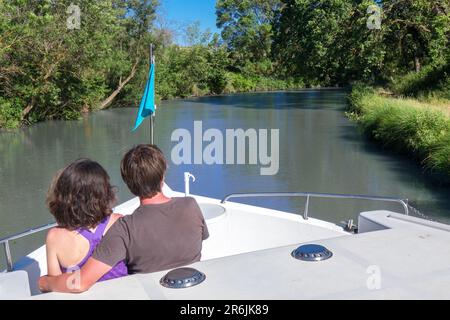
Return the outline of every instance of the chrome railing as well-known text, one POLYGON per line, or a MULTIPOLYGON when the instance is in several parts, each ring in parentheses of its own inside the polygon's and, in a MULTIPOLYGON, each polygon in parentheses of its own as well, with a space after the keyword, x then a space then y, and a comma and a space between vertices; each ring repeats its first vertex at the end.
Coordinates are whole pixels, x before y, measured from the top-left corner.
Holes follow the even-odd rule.
POLYGON ((56 226, 58 224, 54 223, 50 223, 42 226, 33 228, 17 234, 1 239, 0 240, 0 244, 3 244, 5 257, 6 257, 7 266, 7 270, 8 272, 12 271, 14 267, 13 262, 13 260, 10 248, 10 241, 16 240, 36 233, 41 232, 56 226))
POLYGON ((343 194, 314 193, 308 192, 264 192, 260 193, 240 193, 230 194, 223 198, 221 201, 222 204, 228 200, 232 198, 238 198, 261 197, 306 197, 305 209, 303 213, 303 217, 306 221, 308 218, 308 214, 309 208, 310 198, 323 198, 346 199, 353 199, 368 200, 399 203, 403 206, 405 215, 409 215, 408 200, 388 197, 384 197, 363 195, 343 194))
MULTIPOLYGON (((306 221, 308 218, 308 214, 310 198, 326 198, 349 199, 371 200, 389 202, 395 202, 400 204, 403 206, 405 214, 409 215, 407 200, 387 197, 382 197, 361 195, 341 194, 311 193, 309 192, 267 192, 263 193, 237 193, 228 195, 221 200, 221 204, 232 198, 266 197, 306 197, 305 209, 303 213, 303 217, 306 221)), ((10 241, 16 240, 40 232, 44 231, 56 226, 56 223, 51 223, 42 226, 36 227, 14 235, 1 239, 0 242, 3 246, 7 264, 7 270, 8 272, 12 271, 14 267, 13 260, 10 248, 10 241)))

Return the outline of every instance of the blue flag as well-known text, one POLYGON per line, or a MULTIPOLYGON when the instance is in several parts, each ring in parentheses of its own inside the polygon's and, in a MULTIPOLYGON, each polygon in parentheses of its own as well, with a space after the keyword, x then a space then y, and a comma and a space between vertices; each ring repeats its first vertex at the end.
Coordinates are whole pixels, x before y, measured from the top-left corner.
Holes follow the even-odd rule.
POLYGON ((155 94, 154 90, 155 86, 155 66, 153 62, 150 67, 149 76, 146 85, 143 97, 142 97, 137 117, 135 123, 135 125, 132 131, 135 131, 141 124, 145 118, 155 112, 155 94))

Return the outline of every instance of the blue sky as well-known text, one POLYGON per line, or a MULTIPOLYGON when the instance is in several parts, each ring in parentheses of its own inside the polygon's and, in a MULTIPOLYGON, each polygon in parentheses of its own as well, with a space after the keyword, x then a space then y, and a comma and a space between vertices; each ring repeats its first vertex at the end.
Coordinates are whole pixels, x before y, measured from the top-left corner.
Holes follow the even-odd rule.
POLYGON ((200 21, 201 29, 205 31, 208 27, 212 32, 216 32, 220 33, 216 26, 215 6, 216 0, 160 0, 161 6, 159 12, 167 21, 170 24, 176 24, 177 26, 186 25, 196 21, 200 21))

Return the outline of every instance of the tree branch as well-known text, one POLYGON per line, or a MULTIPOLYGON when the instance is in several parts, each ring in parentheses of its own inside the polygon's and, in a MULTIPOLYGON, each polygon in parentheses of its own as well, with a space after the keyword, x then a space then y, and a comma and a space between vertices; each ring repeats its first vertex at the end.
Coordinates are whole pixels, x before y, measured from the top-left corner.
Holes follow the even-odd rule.
POLYGON ((130 75, 122 82, 121 80, 117 88, 101 103, 99 108, 102 110, 108 107, 125 86, 128 82, 132 80, 136 73, 136 69, 139 62, 138 58, 136 61, 133 66, 130 75))

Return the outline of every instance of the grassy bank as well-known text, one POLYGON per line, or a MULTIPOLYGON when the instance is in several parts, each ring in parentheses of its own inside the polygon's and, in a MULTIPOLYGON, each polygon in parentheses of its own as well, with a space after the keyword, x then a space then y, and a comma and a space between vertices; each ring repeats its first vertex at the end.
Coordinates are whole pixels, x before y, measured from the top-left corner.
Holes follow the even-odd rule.
POLYGON ((418 100, 418 99, 387 96, 379 90, 360 85, 355 85, 349 97, 350 103, 349 117, 358 122, 366 134, 388 148, 417 159, 426 171, 434 176, 440 181, 446 183, 450 183, 450 101, 441 98, 435 99, 430 93, 427 99, 418 100))

